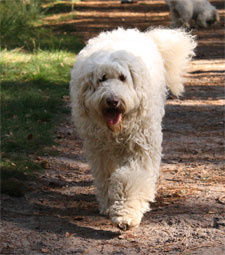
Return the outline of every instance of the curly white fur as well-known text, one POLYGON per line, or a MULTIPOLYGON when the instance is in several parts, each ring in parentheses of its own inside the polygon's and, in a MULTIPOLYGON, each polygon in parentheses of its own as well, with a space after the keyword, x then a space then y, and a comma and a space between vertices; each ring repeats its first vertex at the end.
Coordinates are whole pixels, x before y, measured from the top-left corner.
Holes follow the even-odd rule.
POLYGON ((174 94, 178 96, 183 92, 183 80, 182 76, 189 61, 194 54, 195 42, 192 36, 181 30, 155 29, 143 33, 135 29, 124 30, 120 28, 111 32, 105 32, 90 40, 87 45, 80 53, 72 70, 70 86, 71 92, 72 117, 77 130, 84 142, 84 147, 93 172, 96 194, 100 207, 100 212, 109 215, 114 223, 123 229, 138 226, 144 213, 149 210, 149 202, 154 200, 157 180, 160 170, 162 134, 161 123, 164 113, 164 104, 167 92, 166 83, 174 94), (116 105, 111 106, 111 102, 116 105))

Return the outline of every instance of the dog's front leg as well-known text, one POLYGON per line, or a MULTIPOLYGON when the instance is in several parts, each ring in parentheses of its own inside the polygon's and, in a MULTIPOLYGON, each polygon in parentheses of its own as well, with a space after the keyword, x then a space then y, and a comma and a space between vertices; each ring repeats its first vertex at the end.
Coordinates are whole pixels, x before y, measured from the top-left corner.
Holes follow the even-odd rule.
POLYGON ((107 174, 107 173, 100 171, 93 171, 94 179, 94 184, 96 191, 96 197, 99 204, 99 208, 100 214, 104 215, 108 215, 109 213, 109 204, 108 191, 109 181, 109 177, 107 174))
POLYGON ((94 177, 94 184, 96 191, 96 197, 99 204, 99 210, 101 214, 105 215, 109 215, 109 201, 108 192, 111 173, 115 170, 114 162, 108 158, 100 154, 96 153, 97 154, 93 154, 93 156, 92 161, 89 156, 89 161, 91 165, 93 177, 94 177))
POLYGON ((127 166, 123 166, 122 168, 116 170, 111 176, 109 184, 109 191, 108 189, 110 207, 109 208, 109 215, 113 222, 120 228, 124 230, 138 226, 140 224, 142 217, 145 212, 149 210, 149 201, 154 201, 155 191, 155 185, 157 178, 156 174, 152 171, 143 167, 143 165, 141 168, 137 162, 133 162, 127 166))
POLYGON ((203 13, 204 14, 199 14, 197 17, 196 22, 198 27, 200 27, 207 28, 208 26, 206 22, 205 14, 203 13))

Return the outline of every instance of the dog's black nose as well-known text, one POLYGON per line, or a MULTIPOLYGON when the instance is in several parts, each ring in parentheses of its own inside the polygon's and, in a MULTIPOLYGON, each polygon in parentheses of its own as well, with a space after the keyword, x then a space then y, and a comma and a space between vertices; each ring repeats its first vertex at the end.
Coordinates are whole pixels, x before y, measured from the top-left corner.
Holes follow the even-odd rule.
POLYGON ((115 108, 119 106, 120 100, 116 97, 109 97, 107 98, 106 99, 106 103, 108 107, 112 107, 115 108))

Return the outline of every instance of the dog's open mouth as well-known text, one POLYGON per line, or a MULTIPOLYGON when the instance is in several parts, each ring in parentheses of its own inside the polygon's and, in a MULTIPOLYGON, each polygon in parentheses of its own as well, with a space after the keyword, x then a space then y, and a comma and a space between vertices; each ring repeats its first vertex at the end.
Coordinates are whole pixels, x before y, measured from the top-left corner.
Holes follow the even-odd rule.
POLYGON ((107 125, 112 131, 116 131, 121 128, 119 127, 122 125, 120 125, 122 118, 122 111, 118 108, 107 108, 103 110, 103 115, 107 125))
POLYGON ((114 108, 110 108, 108 109, 104 112, 104 116, 107 124, 111 125, 115 125, 120 121, 121 117, 121 111, 120 113, 119 109, 114 108))

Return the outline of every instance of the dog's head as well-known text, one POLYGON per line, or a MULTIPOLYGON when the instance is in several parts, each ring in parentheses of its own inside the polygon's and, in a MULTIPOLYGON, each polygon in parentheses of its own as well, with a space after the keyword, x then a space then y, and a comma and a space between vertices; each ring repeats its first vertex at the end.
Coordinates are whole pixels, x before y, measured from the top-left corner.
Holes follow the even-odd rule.
POLYGON ((79 102, 79 108, 83 108, 83 114, 99 125, 104 125, 114 132, 120 132, 132 114, 137 114, 143 100, 144 94, 141 88, 141 80, 143 75, 147 73, 144 69, 145 67, 142 62, 141 59, 125 51, 118 51, 114 52, 100 51, 102 52, 97 52, 91 55, 84 63, 81 77, 79 82, 81 86, 78 100, 79 102))
POLYGON ((211 11, 207 17, 206 21, 208 26, 212 25, 220 21, 220 18, 218 12, 214 6, 213 6, 211 10, 211 11))

